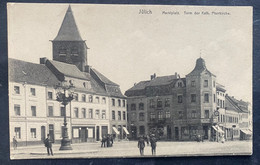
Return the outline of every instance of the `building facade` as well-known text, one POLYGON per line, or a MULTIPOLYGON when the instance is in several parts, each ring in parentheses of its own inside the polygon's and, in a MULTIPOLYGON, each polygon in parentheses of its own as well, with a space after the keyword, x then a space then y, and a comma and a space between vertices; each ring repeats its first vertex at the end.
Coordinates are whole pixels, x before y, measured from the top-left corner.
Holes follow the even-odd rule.
POLYGON ((204 59, 198 58, 195 67, 185 78, 181 78, 177 73, 173 75, 158 77, 155 74, 151 76, 151 79, 147 81, 141 81, 125 92, 128 104, 127 107, 128 119, 128 126, 130 133, 130 137, 135 140, 139 135, 154 134, 160 139, 167 140, 195 140, 199 135, 206 140, 219 140, 220 135, 224 134, 227 139, 233 139, 241 137, 239 132, 241 123, 243 123, 243 119, 248 122, 248 117, 244 114, 248 114, 249 104, 242 101, 238 101, 237 104, 243 103, 243 109, 235 105, 234 102, 226 93, 225 87, 217 83, 216 76, 207 69, 204 59), (238 117, 242 115, 244 118, 238 117), (225 112, 225 118, 223 116, 225 112))
POLYGON ((73 141, 71 143, 90 142, 99 141, 105 134, 115 134, 116 138, 123 139, 128 133, 127 129, 126 97, 121 93, 120 86, 107 78, 102 74, 92 67, 88 65, 87 56, 87 46, 85 42, 81 37, 79 32, 70 5, 66 13, 58 34, 52 42, 53 46, 53 61, 46 58, 41 58, 39 64, 32 63, 14 59, 9 59, 9 106, 10 128, 10 143, 15 135, 19 145, 40 144, 46 137, 49 133, 53 142, 58 142, 62 139, 64 116, 66 113, 67 118, 69 138, 73 141), (56 91, 55 87, 64 83, 70 83, 75 87, 74 98, 71 103, 64 107, 60 102, 56 101, 56 91), (113 118, 113 110, 117 114, 118 118, 113 118), (113 105, 113 99, 117 103, 113 105))

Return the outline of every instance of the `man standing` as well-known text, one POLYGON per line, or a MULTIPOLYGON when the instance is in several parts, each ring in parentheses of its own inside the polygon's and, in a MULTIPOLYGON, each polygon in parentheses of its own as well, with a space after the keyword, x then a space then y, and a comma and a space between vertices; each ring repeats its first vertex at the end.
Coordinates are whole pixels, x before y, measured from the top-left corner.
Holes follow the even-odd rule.
POLYGON ((141 136, 138 141, 138 147, 140 151, 140 155, 143 156, 144 154, 144 150, 145 144, 144 137, 141 136))
POLYGON ((156 143, 157 141, 154 135, 153 134, 150 140, 152 152, 152 155, 156 155, 156 143))
POLYGON ((105 134, 102 138, 101 143, 101 147, 105 146, 104 147, 106 146, 106 142, 107 140, 105 134))
POLYGON ((53 157, 52 144, 49 137, 51 136, 48 134, 46 139, 44 141, 45 147, 47 147, 47 152, 49 156, 50 154, 50 152, 53 157))
POLYGON ((13 138, 13 144, 14 150, 17 149, 17 143, 18 143, 15 136, 13 138))

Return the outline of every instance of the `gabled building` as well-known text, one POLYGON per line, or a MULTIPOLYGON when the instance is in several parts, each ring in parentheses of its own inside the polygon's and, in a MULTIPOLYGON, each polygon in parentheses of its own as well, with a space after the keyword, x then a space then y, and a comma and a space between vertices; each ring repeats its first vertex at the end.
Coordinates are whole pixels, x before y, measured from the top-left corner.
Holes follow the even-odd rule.
POLYGON ((102 136, 108 134, 114 134, 114 137, 121 139, 125 137, 128 133, 127 129, 126 114, 126 98, 121 92, 119 85, 111 81, 98 71, 92 67, 88 65, 87 54, 88 47, 83 39, 82 39, 78 29, 70 5, 66 13, 58 34, 52 42, 53 46, 53 60, 45 58, 41 58, 39 64, 36 64, 14 59, 9 59, 9 94, 10 106, 9 110, 10 114, 10 141, 15 135, 19 145, 24 145, 41 143, 48 133, 54 142, 60 142, 63 132, 63 119, 66 110, 67 118, 69 138, 72 139, 72 143, 83 142, 90 142, 99 141, 102 136), (74 100, 65 108, 56 99, 56 92, 54 87, 62 82, 73 84, 75 87, 74 100), (113 118, 112 116, 113 111, 122 117, 113 118))
MULTIPOLYGON (((169 140, 195 140, 197 135, 201 135, 206 140, 218 140, 219 134, 225 134, 227 138, 231 131, 230 131, 228 127, 223 126, 223 122, 220 117, 222 114, 223 109, 228 113, 230 113, 238 118, 238 114, 237 110, 232 114, 232 110, 227 104, 227 98, 224 86, 217 83, 216 76, 207 69, 204 59, 200 58, 196 61, 195 68, 182 79, 178 74, 166 76, 156 77, 156 74, 152 75, 150 80, 139 82, 125 92, 127 99, 128 124, 131 138, 136 139, 139 135, 154 134, 160 139, 169 140)), ((239 123, 242 121, 240 120, 235 122, 239 123)), ((235 136, 239 137, 239 133, 235 136)))

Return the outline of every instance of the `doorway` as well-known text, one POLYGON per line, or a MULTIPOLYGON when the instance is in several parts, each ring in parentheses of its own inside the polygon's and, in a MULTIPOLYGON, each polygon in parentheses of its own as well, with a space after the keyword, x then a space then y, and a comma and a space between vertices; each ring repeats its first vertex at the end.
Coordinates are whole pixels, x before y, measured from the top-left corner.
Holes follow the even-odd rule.
POLYGON ((130 129, 131 127, 131 131, 132 139, 137 139, 137 130, 136 126, 131 126, 130 129))
POLYGON ((167 125, 167 138, 168 140, 171 139, 171 126, 169 125, 167 125))
POLYGON ((54 131, 54 125, 53 124, 49 124, 49 130, 50 140, 54 143, 55 142, 54 131))
POLYGON ((99 141, 100 135, 99 130, 99 126, 97 126, 96 129, 96 141, 99 141))
POLYGON ((179 140, 179 131, 178 127, 175 127, 175 140, 179 140))
POLYGON ((203 126, 203 129, 204 137, 202 138, 207 139, 208 139, 208 126, 203 126))
POLYGON ((41 141, 43 142, 44 141, 46 136, 45 133, 45 126, 41 126, 41 141))

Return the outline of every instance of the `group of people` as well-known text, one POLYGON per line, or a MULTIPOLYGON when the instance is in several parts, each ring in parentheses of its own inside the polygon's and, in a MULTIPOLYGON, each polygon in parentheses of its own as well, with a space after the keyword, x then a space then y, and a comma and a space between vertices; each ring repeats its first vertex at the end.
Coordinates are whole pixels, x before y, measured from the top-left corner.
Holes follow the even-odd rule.
POLYGON ((107 134, 108 135, 104 135, 101 140, 101 147, 112 147, 113 145, 113 135, 107 134))
POLYGON ((140 136, 138 142, 138 147, 140 151, 140 155, 142 156, 144 155, 145 141, 146 141, 148 147, 150 142, 151 147, 152 155, 156 155, 156 144, 157 140, 154 134, 150 135, 151 136, 147 135, 146 137, 144 136, 140 136))

